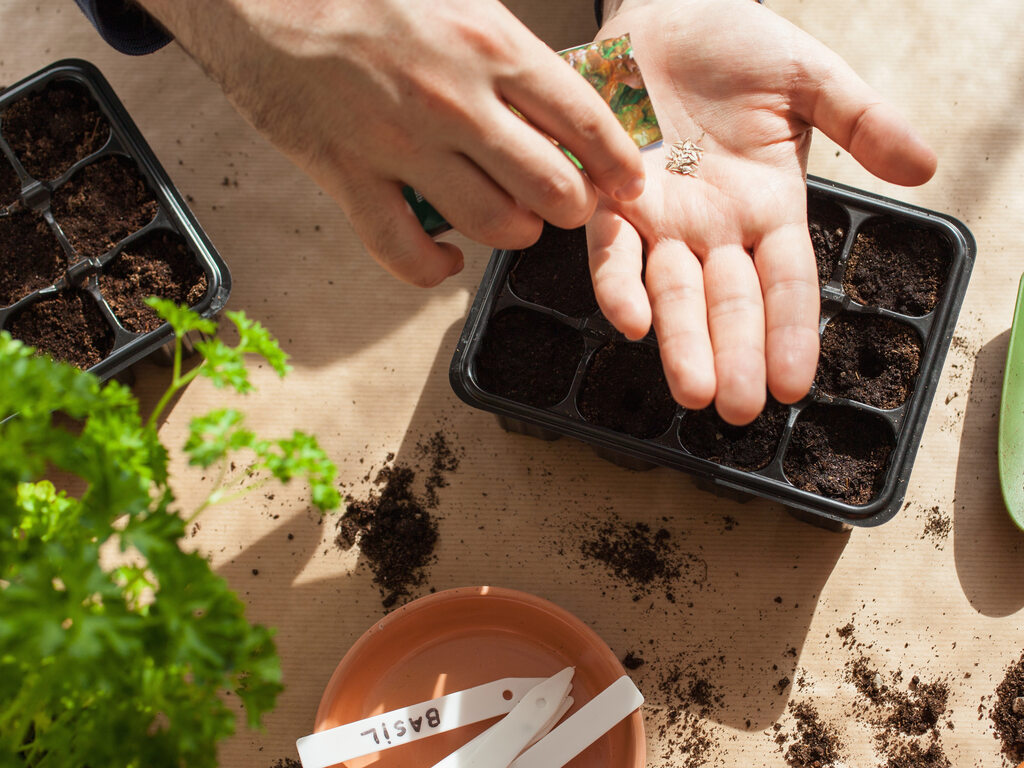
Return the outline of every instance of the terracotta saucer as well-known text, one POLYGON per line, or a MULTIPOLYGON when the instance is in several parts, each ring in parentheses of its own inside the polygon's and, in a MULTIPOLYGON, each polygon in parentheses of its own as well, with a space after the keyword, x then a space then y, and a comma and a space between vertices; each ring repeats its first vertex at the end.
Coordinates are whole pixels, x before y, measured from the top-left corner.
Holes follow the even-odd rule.
MULTIPOLYGON (((572 692, 575 702, 570 714, 625 673, 618 659, 596 633, 567 611, 541 598, 513 590, 493 587, 467 587, 440 592, 414 601, 389 614, 365 632, 342 659, 328 683, 316 713, 315 732, 505 677, 547 677, 570 665, 576 666, 572 692)), ((345 762, 345 768, 427 768, 497 721, 489 720, 345 762)), ((645 768, 645 736, 641 712, 635 711, 568 764, 569 768, 645 768)))

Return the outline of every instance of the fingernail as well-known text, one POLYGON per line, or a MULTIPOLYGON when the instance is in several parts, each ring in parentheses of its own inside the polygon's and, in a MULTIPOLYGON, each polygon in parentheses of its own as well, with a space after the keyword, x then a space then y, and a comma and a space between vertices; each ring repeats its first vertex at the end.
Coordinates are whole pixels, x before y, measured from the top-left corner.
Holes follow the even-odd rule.
POLYGON ((637 176, 625 185, 617 190, 614 194, 615 198, 620 201, 628 201, 636 199, 642 193, 644 186, 644 181, 643 177, 637 176))
POLYGON ((448 274, 448 277, 451 277, 460 273, 464 268, 465 264, 464 259, 459 259, 456 263, 452 269, 448 274))

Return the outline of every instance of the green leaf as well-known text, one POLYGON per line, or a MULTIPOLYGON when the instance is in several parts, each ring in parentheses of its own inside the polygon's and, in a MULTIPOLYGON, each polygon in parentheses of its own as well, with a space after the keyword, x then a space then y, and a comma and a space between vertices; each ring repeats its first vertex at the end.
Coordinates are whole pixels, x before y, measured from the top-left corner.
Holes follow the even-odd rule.
POLYGON ((154 296, 145 299, 146 304, 153 308, 162 319, 169 323, 178 337, 183 337, 188 333, 195 330, 208 335, 214 334, 218 327, 214 320, 203 318, 185 305, 178 305, 171 301, 154 296))
POLYGON ((203 416, 194 418, 190 421, 188 438, 184 447, 189 456, 189 463, 205 468, 226 457, 229 453, 251 445, 255 438, 252 432, 241 427, 243 416, 235 409, 218 409, 203 416))
POLYGON ((255 353, 264 358, 278 374, 282 378, 292 369, 288 364, 288 356, 280 347, 278 343, 260 323, 250 319, 241 311, 234 312, 230 311, 225 314, 236 326, 240 335, 239 350, 244 353, 255 353))

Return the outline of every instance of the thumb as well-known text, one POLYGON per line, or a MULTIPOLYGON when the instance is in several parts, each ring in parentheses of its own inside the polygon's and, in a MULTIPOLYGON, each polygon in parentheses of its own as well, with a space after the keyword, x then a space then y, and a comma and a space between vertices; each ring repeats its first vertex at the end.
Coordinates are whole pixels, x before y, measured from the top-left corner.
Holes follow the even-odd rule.
POLYGON ((806 122, 817 127, 846 150, 869 171, 883 180, 906 186, 923 184, 934 175, 937 163, 936 155, 906 119, 869 86, 835 53, 819 42, 812 41, 804 55, 803 76, 799 80, 795 102, 799 116, 806 122))

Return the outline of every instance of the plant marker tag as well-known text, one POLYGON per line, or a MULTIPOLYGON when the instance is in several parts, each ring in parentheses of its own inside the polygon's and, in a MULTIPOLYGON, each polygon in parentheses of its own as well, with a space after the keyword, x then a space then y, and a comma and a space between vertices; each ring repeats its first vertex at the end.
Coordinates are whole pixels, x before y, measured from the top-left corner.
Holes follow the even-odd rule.
POLYGON ((508 768, 561 768, 609 730, 643 704, 643 696, 629 677, 624 675, 584 705, 574 714, 518 757, 508 768))
MULTIPOLYGON (((560 51, 559 55, 594 87, 610 107, 622 126, 642 151, 662 145, 662 134, 649 95, 634 57, 630 38, 627 34, 619 37, 588 43, 560 51)), ((423 228, 431 237, 436 238, 453 228, 441 215, 418 191, 409 186, 404 186, 403 195, 423 228)), ((576 166, 582 169, 582 165, 569 151, 558 145, 576 166)))
POLYGON ((575 671, 575 667, 567 667, 555 675, 546 679, 529 691, 507 716, 473 740, 435 764, 431 768, 507 768, 512 762, 542 730, 551 725, 556 714, 560 711, 571 688, 571 681, 575 671))
POLYGON ((441 733, 466 725, 509 713, 526 694, 548 678, 505 678, 326 730, 297 739, 296 745, 303 768, 327 768, 341 762, 441 733))

